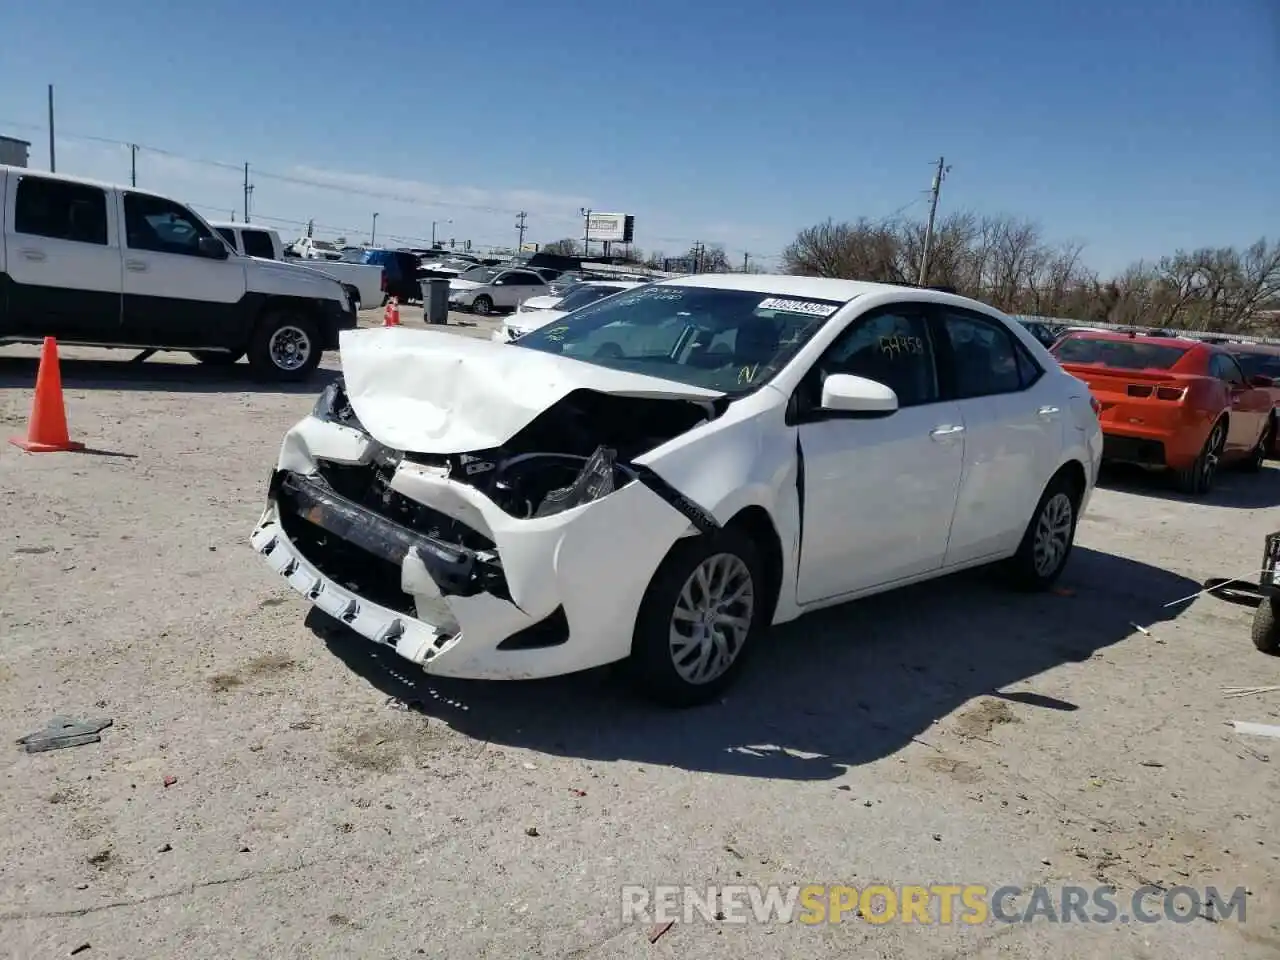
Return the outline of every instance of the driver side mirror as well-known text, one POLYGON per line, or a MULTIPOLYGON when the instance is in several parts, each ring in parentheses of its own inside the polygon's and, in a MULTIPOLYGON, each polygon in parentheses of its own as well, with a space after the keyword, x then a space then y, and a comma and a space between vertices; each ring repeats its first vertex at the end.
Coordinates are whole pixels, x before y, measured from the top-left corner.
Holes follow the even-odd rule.
POLYGON ((1261 388, 1270 388, 1276 385, 1273 378, 1263 375, 1256 375, 1249 378, 1249 384, 1254 387, 1261 388))
POLYGON ((877 418, 889 416, 898 411, 898 398, 891 388, 879 382, 849 374, 831 374, 826 377, 822 388, 821 407, 823 411, 861 418, 877 418))
POLYGON ((229 258, 229 250, 223 241, 215 237, 201 237, 198 242, 198 250, 201 256, 215 259, 224 260, 229 258))

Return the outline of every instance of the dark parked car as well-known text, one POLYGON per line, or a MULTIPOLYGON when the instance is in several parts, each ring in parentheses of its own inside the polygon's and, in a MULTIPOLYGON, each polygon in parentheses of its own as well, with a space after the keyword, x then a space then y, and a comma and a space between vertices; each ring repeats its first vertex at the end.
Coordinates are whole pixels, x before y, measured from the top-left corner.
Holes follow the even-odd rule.
POLYGON ((421 291, 418 280, 421 272, 419 256, 408 251, 375 249, 355 251, 350 257, 351 262, 380 265, 383 269, 384 283, 384 294, 388 297, 395 297, 402 303, 421 300, 421 291))
POLYGON ((1064 331, 1063 327, 1041 321, 1029 320, 1018 320, 1022 325, 1041 343, 1047 348, 1053 345, 1061 336, 1064 331))

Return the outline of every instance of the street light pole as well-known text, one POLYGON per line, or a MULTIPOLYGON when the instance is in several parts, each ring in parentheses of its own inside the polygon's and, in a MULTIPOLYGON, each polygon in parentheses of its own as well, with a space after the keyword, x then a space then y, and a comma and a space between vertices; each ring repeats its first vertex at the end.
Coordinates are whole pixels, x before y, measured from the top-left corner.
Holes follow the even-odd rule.
POLYGON ((372 222, 370 246, 375 246, 376 242, 376 224, 379 214, 375 211, 372 216, 372 222))
POLYGON ((589 239, 590 219, 592 211, 590 208, 580 208, 580 212, 584 219, 584 257, 589 257, 589 239))
MULTIPOLYGON (((437 241, 436 236, 436 228, 439 221, 433 221, 432 223, 431 244, 434 249, 437 241)), ((447 224, 452 224, 453 222, 451 218, 442 221, 447 224)))

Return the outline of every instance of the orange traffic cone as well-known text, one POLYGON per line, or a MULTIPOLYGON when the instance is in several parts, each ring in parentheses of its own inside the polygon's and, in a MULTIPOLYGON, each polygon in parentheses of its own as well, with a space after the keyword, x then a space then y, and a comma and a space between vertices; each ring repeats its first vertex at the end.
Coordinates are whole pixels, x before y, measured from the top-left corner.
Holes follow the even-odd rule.
POLYGON ((29 452, 50 452, 83 450, 85 445, 69 440, 64 400, 62 390, 56 340, 52 337, 45 337, 43 344, 27 438, 11 438, 10 442, 29 452))
POLYGON ((400 317, 397 297, 391 297, 388 302, 384 314, 384 326, 390 327, 400 325, 400 317))

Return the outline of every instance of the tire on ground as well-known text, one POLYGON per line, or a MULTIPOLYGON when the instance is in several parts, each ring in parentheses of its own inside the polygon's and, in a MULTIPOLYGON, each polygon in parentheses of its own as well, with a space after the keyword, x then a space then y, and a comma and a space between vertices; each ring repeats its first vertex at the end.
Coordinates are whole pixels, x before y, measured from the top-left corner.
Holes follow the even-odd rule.
POLYGON ((307 379, 319 364, 322 353, 319 335, 315 322, 303 312, 288 308, 275 308, 264 313, 254 331, 248 352, 250 366, 256 376, 265 380, 280 382, 295 382, 307 379), (303 348, 292 352, 287 348, 290 343, 303 348))
POLYGON ((1004 571, 1013 587, 1026 591, 1042 591, 1048 589, 1058 580, 1072 552, 1082 494, 1078 481, 1065 469, 1054 476, 1046 487, 1027 526, 1017 551, 1004 565, 1004 571), (1070 509, 1064 517, 1063 509, 1070 509), (1061 539, 1065 533, 1065 544, 1061 539))
POLYGON ((1277 617, 1277 607, 1280 603, 1272 597, 1264 597, 1256 609, 1252 624, 1252 640, 1257 650, 1270 654, 1280 654, 1280 624, 1277 617))
POLYGON ((768 587, 764 563, 754 543, 739 530, 724 528, 712 534, 680 539, 673 547, 656 571, 645 593, 635 624, 630 658, 624 664, 631 682, 642 695, 669 706, 688 707, 705 703, 715 698, 734 681, 746 663, 757 637, 767 626, 768 587), (686 584, 701 564, 722 553, 740 560, 750 576, 752 601, 746 634, 727 669, 713 678, 700 683, 684 678, 677 669, 671 643, 672 621, 677 602, 686 584))

